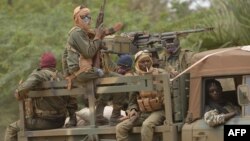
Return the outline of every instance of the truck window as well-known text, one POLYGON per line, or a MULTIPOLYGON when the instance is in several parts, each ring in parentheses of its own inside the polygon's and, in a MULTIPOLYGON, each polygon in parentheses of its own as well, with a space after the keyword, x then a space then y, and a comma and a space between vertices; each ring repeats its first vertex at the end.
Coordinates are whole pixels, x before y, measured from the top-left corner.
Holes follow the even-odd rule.
MULTIPOLYGON (((222 90, 223 98, 227 101, 229 101, 235 105, 239 105, 237 99, 237 93, 236 88, 235 81, 234 77, 226 77, 228 78, 222 77, 224 78, 221 77, 217 78, 213 78, 218 81, 219 81, 222 87, 223 91, 222 90)), ((209 103, 208 102, 208 97, 205 93, 205 104, 209 103)), ((210 78, 206 79, 205 78, 204 87, 206 82, 206 81, 210 79, 210 78)), ((205 92, 205 86, 204 88, 204 94, 205 92)))

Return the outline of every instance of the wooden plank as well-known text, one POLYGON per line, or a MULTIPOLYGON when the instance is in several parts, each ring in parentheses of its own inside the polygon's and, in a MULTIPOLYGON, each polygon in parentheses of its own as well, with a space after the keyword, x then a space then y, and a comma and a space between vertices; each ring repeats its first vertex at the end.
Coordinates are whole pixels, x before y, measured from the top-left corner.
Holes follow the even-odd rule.
POLYGON ((104 85, 102 84, 106 85, 109 84, 113 85, 111 84, 124 83, 137 83, 138 81, 145 80, 152 80, 152 76, 148 75, 149 76, 132 76, 116 77, 112 77, 102 78, 98 79, 98 85, 104 85))
POLYGON ((26 128, 25 125, 25 116, 24 112, 25 114, 24 101, 19 101, 19 113, 20 127, 20 132, 18 134, 18 139, 21 141, 28 141, 28 139, 25 135, 26 128))
MULTIPOLYGON (((35 137, 52 136, 61 136, 78 135, 96 134, 115 134, 115 126, 101 126, 97 128, 93 128, 90 126, 83 126, 85 127, 67 128, 53 129, 47 130, 29 131, 27 131, 25 132, 28 138, 29 137, 35 137)), ((165 126, 163 125, 159 126, 156 126, 154 130, 154 132, 158 133, 167 132, 170 130, 165 126)), ((141 133, 141 127, 133 127, 132 132, 133 133, 141 133)))
POLYGON ((95 90, 94 83, 96 82, 92 81, 87 84, 87 88, 89 92, 87 93, 88 97, 89 106, 90 116, 89 114, 90 120, 90 126, 95 127, 96 127, 96 121, 95 123, 96 119, 95 121, 96 117, 96 115, 95 106, 96 108, 95 103, 96 105, 95 90))
MULTIPOLYGON (((45 81, 40 84, 38 88, 35 89, 43 88, 42 89, 57 88, 66 88, 67 86, 67 80, 63 80, 59 81, 45 81)), ((73 81, 72 83, 72 87, 79 87, 80 83, 76 82, 78 81, 73 81)))
POLYGON ((172 108, 172 104, 170 90, 169 77, 165 76, 167 77, 163 77, 161 78, 163 82, 164 87, 163 92, 164 96, 164 100, 163 103, 164 101, 165 115, 165 119, 166 117, 165 121, 167 122, 167 125, 172 125, 173 123, 173 119, 172 114, 173 116, 172 108))
MULTIPOLYGON (((115 80, 112 78, 106 79, 105 82, 101 83, 103 85, 98 85, 98 86, 96 90, 97 94, 106 93, 114 93, 127 92, 131 92, 145 90, 153 90, 152 76, 144 76, 140 77, 136 76, 129 76, 130 79, 127 78, 123 79, 123 77, 116 77, 115 80), (107 84, 111 84, 117 80, 119 81, 120 85, 111 85, 107 86, 107 84), (107 82, 106 81, 110 80, 114 81, 111 83, 107 82)), ((103 77, 102 81, 104 79, 103 77)), ((115 84, 117 84, 116 82, 115 84)))
POLYGON ((26 131, 26 136, 30 137, 34 137, 51 136, 61 136, 78 135, 96 134, 115 134, 115 126, 111 127, 109 126, 105 127, 93 128, 89 126, 84 126, 86 127, 67 128, 55 129, 46 130, 30 131, 26 131))
POLYGON ((146 86, 142 84, 138 85, 128 85, 116 86, 112 86, 98 87, 96 91, 97 91, 97 94, 112 93, 128 92, 133 92, 143 90, 153 90, 153 85, 146 86))
POLYGON ((74 88, 70 90, 66 89, 51 89, 36 91, 30 91, 28 95, 28 96, 32 98, 35 97, 42 97, 55 96, 59 96, 74 95, 78 95, 85 94, 87 93, 87 89, 84 87, 80 88, 74 88))
MULTIPOLYGON (((163 125, 159 126, 156 126, 154 130, 154 132, 159 133, 166 132, 170 130, 165 126, 163 125)), ((132 132, 133 133, 141 133, 141 127, 133 127, 132 132)))

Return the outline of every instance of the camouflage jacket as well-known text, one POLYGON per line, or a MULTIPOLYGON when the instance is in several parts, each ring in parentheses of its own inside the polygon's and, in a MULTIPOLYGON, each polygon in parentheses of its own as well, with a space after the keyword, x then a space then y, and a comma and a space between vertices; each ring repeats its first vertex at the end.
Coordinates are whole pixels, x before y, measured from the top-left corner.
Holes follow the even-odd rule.
MULTIPOLYGON (((76 98, 67 96, 59 97, 54 96, 52 97, 44 97, 32 98, 33 112, 34 117, 51 118, 66 117, 67 111, 72 110, 77 110, 77 103, 76 98)), ((48 69, 37 69, 32 72, 28 77, 27 80, 20 84, 18 88, 17 89, 18 94, 22 97, 27 94, 30 90, 35 89, 44 81, 49 81, 53 78, 55 80, 60 80, 62 79, 62 75, 58 74, 55 69, 50 69, 46 68, 48 69)), ((25 107, 26 109, 31 107, 25 107)))
POLYGON ((63 55, 63 61, 62 59, 63 67, 63 71, 65 76, 67 76, 79 70, 79 58, 81 54, 85 59, 93 58, 96 53, 102 44, 101 40, 100 39, 96 40, 92 40, 88 37, 87 33, 77 26, 74 26, 69 32, 69 34, 66 45, 63 55))
POLYGON ((190 66, 191 62, 191 58, 194 54, 194 52, 188 50, 180 49, 174 54, 172 55, 167 54, 166 51, 162 51, 164 52, 160 53, 159 58, 163 61, 160 66, 160 68, 162 68, 166 70, 166 71, 170 73, 171 71, 175 71, 179 72, 179 73, 183 71, 188 67, 190 66))
MULTIPOLYGON (((226 123, 225 122, 225 115, 226 113, 221 112, 220 113, 218 109, 211 108, 211 107, 207 105, 205 111, 204 117, 204 121, 210 126, 212 127, 226 123)), ((227 102, 229 103, 224 104, 226 105, 221 108, 223 108, 228 112, 238 111, 237 112, 239 115, 240 113, 240 108, 236 106, 231 103, 227 102)))

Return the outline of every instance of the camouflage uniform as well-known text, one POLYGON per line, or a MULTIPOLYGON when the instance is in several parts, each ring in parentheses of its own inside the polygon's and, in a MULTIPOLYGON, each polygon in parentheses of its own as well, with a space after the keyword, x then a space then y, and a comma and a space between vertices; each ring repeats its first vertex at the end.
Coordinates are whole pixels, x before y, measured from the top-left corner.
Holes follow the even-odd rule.
MULTIPOLYGON (((215 109, 207 105, 206 108, 204 116, 204 120, 208 125, 212 127, 226 123, 225 122, 225 115, 226 113, 221 112, 220 113, 218 109, 215 109)), ((222 107, 220 107, 226 110, 226 112, 231 113, 229 112, 237 111, 238 115, 240 112, 240 108, 236 106, 231 103, 227 102, 229 103, 227 103, 222 107)))
MULTIPOLYGON (((178 47, 175 53, 170 54, 166 51, 163 52, 160 56, 160 60, 164 61, 160 64, 160 68, 162 68, 166 70, 166 71, 170 73, 170 77, 173 78, 177 75, 183 71, 187 68, 188 68, 191 62, 191 58, 194 54, 195 53, 188 50, 186 50, 179 48, 178 47)), ((182 76, 176 79, 170 83, 171 93, 171 94, 173 98, 173 112, 175 113, 174 116, 174 121, 178 122, 182 120, 182 115, 181 117, 180 113, 184 113, 187 109, 185 111, 185 107, 181 107, 181 105, 177 103, 181 103, 183 100, 180 95, 181 94, 179 85, 184 82, 183 81, 185 78, 186 80, 186 75, 182 75, 182 76)))
MULTIPOLYGON (((152 141, 153 139, 154 127, 162 124, 165 118, 164 104, 160 102, 162 105, 157 109, 153 109, 147 110, 146 105, 143 109, 139 102, 143 99, 141 93, 147 93, 152 94, 154 93, 150 91, 140 91, 142 92, 130 94, 129 99, 129 106, 128 111, 132 112, 133 109, 141 113, 137 116, 134 116, 130 117, 117 125, 116 128, 116 137, 117 141, 128 141, 129 139, 129 132, 134 126, 138 126, 142 125, 141 134, 141 140, 144 141, 152 141)), ((162 69, 154 68, 151 66, 148 72, 141 71, 138 67, 138 62, 139 62, 141 58, 149 57, 149 55, 145 54, 147 56, 144 56, 140 55, 139 59, 135 59, 135 67, 137 75, 153 75, 166 73, 166 71, 162 69)), ((158 95, 157 96, 157 99, 161 99, 158 101, 161 101, 162 97, 163 97, 161 92, 156 91, 154 94, 158 95)), ((153 64, 153 62, 151 59, 151 63, 153 64)))
MULTIPOLYGON (((27 117, 26 118, 26 128, 32 130, 51 129, 55 128, 59 128, 63 126, 66 118, 67 110, 70 111, 76 111, 77 107, 76 99, 72 97, 66 96, 62 97, 49 97, 37 98, 33 98, 32 101, 33 112, 27 117)), ((55 69, 44 68, 42 69, 37 69, 32 72, 26 81, 21 84, 17 89, 17 93, 22 97, 30 90, 36 88, 41 82, 46 81, 50 81, 52 78, 57 80, 62 78, 63 77, 55 74, 57 74, 55 69)), ((6 130, 5 139, 5 141, 17 141, 17 133, 20 129, 20 121, 16 121, 8 126, 6 130)), ((31 109, 31 107, 25 107, 26 111, 31 109)))
POLYGON ((163 62, 160 67, 163 68, 170 73, 173 71, 177 71, 179 73, 183 71, 189 66, 191 62, 191 58, 194 54, 194 53, 188 50, 184 50, 179 48, 175 53, 171 55, 167 53, 165 51, 160 54, 160 60, 163 60, 163 62))
POLYGON ((63 66, 64 76, 68 76, 73 75, 78 71, 79 71, 80 67, 79 61, 81 56, 85 59, 90 61, 86 69, 81 73, 75 76, 78 81, 86 81, 100 77, 100 75, 97 70, 97 68, 93 68, 92 65, 92 61, 91 61, 94 56, 99 49, 102 43, 100 39, 94 40, 90 40, 86 32, 79 27, 75 26, 70 30, 69 35, 66 46, 63 56, 63 66))

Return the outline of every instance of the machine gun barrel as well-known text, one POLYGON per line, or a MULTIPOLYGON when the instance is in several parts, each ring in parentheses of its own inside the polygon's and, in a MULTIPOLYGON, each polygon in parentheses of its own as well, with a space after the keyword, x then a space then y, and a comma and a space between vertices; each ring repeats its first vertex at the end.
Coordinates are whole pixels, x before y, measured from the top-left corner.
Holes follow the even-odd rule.
POLYGON ((130 34, 131 35, 129 36, 134 38, 132 43, 136 46, 140 46, 147 45, 158 42, 160 43, 163 40, 172 39, 181 36, 185 36, 189 34, 190 33, 195 33, 208 31, 212 31, 213 29, 213 27, 210 27, 206 28, 192 29, 180 31, 166 32, 163 33, 147 34, 148 33, 142 34, 144 32, 141 32, 130 34))

